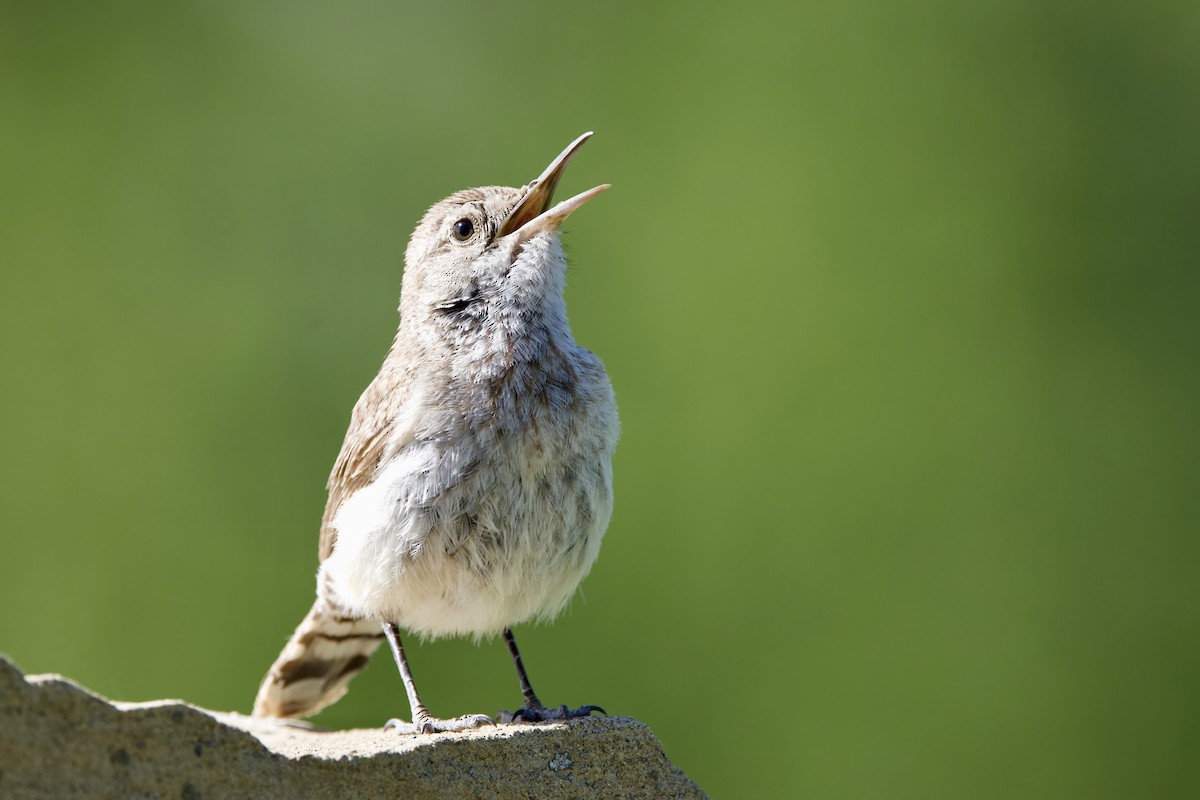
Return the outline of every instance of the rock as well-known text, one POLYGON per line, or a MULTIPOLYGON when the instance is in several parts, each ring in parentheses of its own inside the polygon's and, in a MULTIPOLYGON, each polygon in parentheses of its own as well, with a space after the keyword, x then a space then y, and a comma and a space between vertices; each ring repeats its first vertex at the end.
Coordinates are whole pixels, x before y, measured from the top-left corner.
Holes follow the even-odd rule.
POLYGON ((27 676, 0 654, 0 796, 5 799, 95 797, 211 799, 222 798, 309 798, 382 797, 405 798, 705 798, 704 793, 667 759, 659 742, 646 725, 625 717, 597 717, 556 723, 503 725, 472 732, 409 736, 378 730, 321 731, 237 714, 210 711, 172 700, 137 703, 111 702, 57 675, 27 676))

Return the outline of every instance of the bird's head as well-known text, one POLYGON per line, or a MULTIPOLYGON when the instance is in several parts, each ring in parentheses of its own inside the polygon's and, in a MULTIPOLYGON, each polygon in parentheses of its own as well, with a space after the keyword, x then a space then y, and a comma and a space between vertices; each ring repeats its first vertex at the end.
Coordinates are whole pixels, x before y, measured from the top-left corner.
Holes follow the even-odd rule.
POLYGON ((459 331, 497 324, 502 318, 531 319, 547 314, 565 316, 562 297, 566 264, 558 234, 560 224, 575 210, 609 186, 601 185, 551 206, 554 190, 570 159, 592 133, 584 133, 559 154, 535 181, 522 188, 490 186, 460 191, 432 206, 415 229, 406 252, 401 304, 402 324, 459 331))

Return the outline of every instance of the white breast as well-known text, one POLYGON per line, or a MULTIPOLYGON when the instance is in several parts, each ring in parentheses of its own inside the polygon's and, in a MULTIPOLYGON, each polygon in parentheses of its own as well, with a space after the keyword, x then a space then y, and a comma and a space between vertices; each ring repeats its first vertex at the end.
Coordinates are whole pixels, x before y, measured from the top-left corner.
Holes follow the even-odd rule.
POLYGON ((595 560, 612 508, 611 458, 618 431, 610 388, 567 429, 551 432, 547 426, 508 437, 486 427, 467 431, 456 439, 411 440, 382 465, 373 481, 345 501, 332 520, 337 533, 335 548, 323 565, 321 585, 332 588, 337 602, 352 614, 389 621, 422 635, 491 635, 530 618, 554 616, 563 608, 595 560))

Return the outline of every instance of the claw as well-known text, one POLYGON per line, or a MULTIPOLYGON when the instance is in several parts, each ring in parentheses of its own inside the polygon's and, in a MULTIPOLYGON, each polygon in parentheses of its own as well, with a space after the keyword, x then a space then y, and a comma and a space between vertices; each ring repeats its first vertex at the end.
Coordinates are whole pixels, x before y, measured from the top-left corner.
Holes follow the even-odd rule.
POLYGON ((498 716, 501 723, 510 723, 527 722, 531 723, 588 717, 594 712, 599 712, 604 715, 608 715, 601 707, 594 705, 587 705, 573 710, 564 704, 557 708, 551 709, 541 706, 533 707, 525 706, 512 713, 503 709, 498 716))
POLYGON ((428 734, 471 730, 487 725, 495 725, 496 721, 491 717, 481 714, 473 714, 450 719, 441 719, 430 716, 421 718, 414 723, 399 719, 391 719, 385 724, 384 729, 394 731, 401 734, 428 734))

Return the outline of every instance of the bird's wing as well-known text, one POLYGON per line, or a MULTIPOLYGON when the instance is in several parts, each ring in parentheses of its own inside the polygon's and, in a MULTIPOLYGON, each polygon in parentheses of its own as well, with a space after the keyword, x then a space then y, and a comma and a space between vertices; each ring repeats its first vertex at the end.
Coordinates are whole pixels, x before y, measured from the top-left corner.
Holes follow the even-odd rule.
POLYGON ((336 539, 336 531, 332 525, 333 519, 344 501, 372 481, 390 445, 395 445, 396 426, 400 421, 400 411, 409 393, 402 375, 387 368, 386 363, 384 368, 362 395, 353 410, 350 425, 328 481, 328 498, 322 522, 319 544, 319 557, 322 562, 332 553, 336 539))

